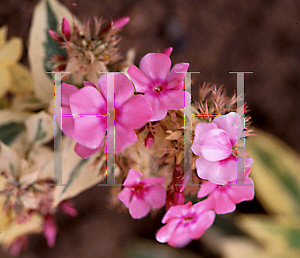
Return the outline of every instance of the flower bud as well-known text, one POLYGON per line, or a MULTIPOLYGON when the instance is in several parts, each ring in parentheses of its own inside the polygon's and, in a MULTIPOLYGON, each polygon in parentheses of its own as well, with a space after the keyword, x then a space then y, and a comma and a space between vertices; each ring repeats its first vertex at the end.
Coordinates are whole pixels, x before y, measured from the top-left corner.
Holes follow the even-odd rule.
POLYGON ((52 39, 58 43, 63 43, 64 41, 62 37, 61 38, 60 34, 55 31, 51 30, 48 30, 49 35, 52 39))
POLYGON ((71 37, 71 30, 70 25, 67 19, 67 18, 64 17, 62 22, 61 29, 62 33, 65 37, 67 41, 69 41, 71 37))

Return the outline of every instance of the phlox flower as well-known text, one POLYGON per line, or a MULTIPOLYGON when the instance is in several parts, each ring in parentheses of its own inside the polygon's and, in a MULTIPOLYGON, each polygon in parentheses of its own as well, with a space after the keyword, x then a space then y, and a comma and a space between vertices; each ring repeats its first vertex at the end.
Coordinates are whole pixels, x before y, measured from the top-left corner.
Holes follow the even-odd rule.
POLYGON ((130 214, 133 218, 138 219, 144 217, 148 214, 150 210, 150 206, 157 209, 161 208, 165 205, 166 199, 166 190, 162 185, 166 179, 163 177, 149 177, 141 179, 142 173, 137 171, 133 169, 130 169, 127 177, 123 184, 124 187, 120 193, 118 194, 118 198, 124 203, 129 210, 130 214))
POLYGON ((189 65, 188 63, 180 63, 175 65, 170 72, 171 65, 171 61, 168 55, 171 53, 171 50, 166 50, 166 53, 149 53, 142 58, 139 65, 139 69, 134 65, 130 66, 127 72, 134 84, 137 92, 145 93, 145 97, 151 105, 153 113, 150 121, 157 121, 163 119, 166 115, 168 110, 175 110, 184 108, 186 99, 185 96, 188 95, 188 99, 190 99, 190 95, 187 91, 182 91, 183 85, 183 81, 189 65))
MULTIPOLYGON (((104 143, 104 137, 107 130, 114 130, 115 136, 115 153, 119 153, 127 147, 137 141, 137 137, 133 129, 138 129, 145 125, 150 120, 152 113, 150 105, 142 95, 133 95, 134 89, 129 79, 123 74, 114 74, 114 87, 115 93, 114 102, 115 114, 107 114, 107 73, 99 78, 98 85, 99 90, 90 82, 85 82, 83 88, 79 90, 74 86, 63 83, 61 92, 62 96, 62 129, 65 134, 77 142, 75 149, 76 153, 83 158, 86 158, 100 150, 104 143), (107 116, 114 116, 114 128, 107 128, 107 116)), ((106 145, 104 150, 106 152, 106 145)))
POLYGON ((235 145, 242 135, 243 127, 241 120, 238 114, 232 111, 231 113, 217 117, 210 123, 200 123, 195 126, 195 135, 192 147, 193 154, 200 156, 196 161, 197 174, 200 178, 208 180, 216 184, 222 185, 227 183, 227 182, 235 179, 237 174, 237 158, 231 154, 232 149, 235 145))
MULTIPOLYGON (((237 180, 230 181, 225 185, 218 185, 211 182, 207 181, 202 184, 197 196, 200 198, 204 197, 208 195, 208 199, 212 201, 212 206, 217 214, 223 214, 231 212, 235 210, 237 203, 248 200, 252 200, 254 197, 254 187, 252 179, 248 177, 250 173, 251 168, 249 167, 245 169, 245 177, 241 180, 237 180), (248 185, 239 185, 236 183, 246 184, 248 185)), ((249 166, 251 164, 245 164, 249 166)))
POLYGON ((197 239, 202 236, 207 229, 213 224, 215 217, 215 212, 211 208, 211 204, 210 200, 205 200, 194 205, 190 202, 184 205, 179 205, 173 206, 167 211, 162 220, 162 223, 167 224, 161 228, 157 231, 156 236, 157 241, 163 243, 167 242, 170 246, 179 248, 183 247, 193 240, 193 239, 197 239))

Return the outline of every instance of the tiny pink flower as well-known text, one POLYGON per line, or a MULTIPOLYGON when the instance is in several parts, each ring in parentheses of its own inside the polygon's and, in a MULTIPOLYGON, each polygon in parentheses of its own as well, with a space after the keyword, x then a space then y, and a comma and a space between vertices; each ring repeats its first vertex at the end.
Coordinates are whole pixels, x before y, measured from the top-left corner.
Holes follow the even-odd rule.
POLYGON ((254 187, 252 179, 248 177, 251 169, 250 167, 245 169, 245 176, 244 180, 240 180, 236 181, 237 180, 230 181, 225 185, 218 185, 208 181, 202 184, 197 196, 200 198, 204 197, 208 195, 208 199, 212 201, 212 206, 217 214, 223 214, 235 211, 236 204, 243 201, 252 200, 254 197, 254 187), (234 185, 238 183, 244 184, 248 185, 234 185))
POLYGON ((196 160, 197 173, 200 178, 208 180, 216 184, 222 185, 227 183, 227 182, 236 178, 237 172, 237 158, 231 154, 232 149, 240 138, 243 131, 243 126, 240 118, 238 114, 234 112, 229 113, 229 114, 217 117, 210 123, 200 123, 196 125, 194 141, 192 147, 192 151, 197 155, 201 157, 196 160))
POLYGON ((127 72, 134 84, 137 91, 145 94, 144 96, 151 105, 153 113, 151 121, 157 121, 163 119, 166 115, 168 110, 175 110, 184 108, 186 99, 185 96, 186 94, 190 100, 190 95, 187 91, 182 91, 183 85, 183 81, 189 65, 188 63, 180 63, 175 65, 170 72, 171 61, 168 55, 171 51, 166 51, 166 53, 149 53, 142 58, 139 65, 140 70, 134 65, 130 66, 127 72))
MULTIPOLYGON (((100 150, 104 143, 104 138, 107 128, 107 73, 98 80, 98 90, 95 85, 89 82, 84 82, 84 87, 79 90, 74 86, 63 83, 62 86, 62 129, 65 134, 76 141, 75 152, 84 159, 100 150)), ((108 128, 115 131, 115 153, 119 153, 138 140, 134 130, 142 127, 150 120, 152 113, 150 105, 142 95, 133 95, 134 89, 129 79, 123 74, 116 74, 114 76, 115 97, 114 102, 115 114, 108 114, 109 115, 114 115, 115 120, 114 128, 108 128)), ((104 150, 106 152, 106 145, 104 150)))
POLYGON ((189 243, 194 239, 200 238, 209 227, 213 224, 215 217, 215 212, 211 208, 211 204, 210 200, 205 200, 192 206, 192 203, 190 202, 184 205, 179 205, 173 206, 167 211, 162 220, 162 223, 167 224, 159 229, 156 234, 156 238, 158 242, 163 243, 167 242, 170 246, 174 247, 179 248, 183 247, 189 243))
POLYGON ((47 214, 44 219, 44 237, 46 238, 48 246, 51 247, 53 247, 55 243, 55 240, 57 232, 57 227, 55 223, 54 218, 51 214, 47 214))
POLYGON ((119 18, 113 21, 112 24, 113 22, 113 27, 116 29, 122 29, 130 20, 130 18, 126 16, 126 17, 119 18))
POLYGON ((123 184, 124 188, 122 190, 118 195, 118 197, 126 206, 129 210, 131 216, 136 219, 139 219, 146 216, 150 210, 150 206, 157 209, 161 208, 165 205, 166 199, 166 190, 162 185, 166 179, 163 177, 150 177, 141 179, 142 173, 137 171, 133 169, 130 169, 127 177, 123 184))

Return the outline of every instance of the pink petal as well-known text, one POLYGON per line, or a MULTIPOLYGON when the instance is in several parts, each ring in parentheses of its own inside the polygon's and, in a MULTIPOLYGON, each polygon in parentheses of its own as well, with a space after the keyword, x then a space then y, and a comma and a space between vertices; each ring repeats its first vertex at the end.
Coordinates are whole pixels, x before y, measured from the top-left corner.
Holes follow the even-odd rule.
POLYGON ((167 211, 162 219, 162 223, 168 223, 168 221, 176 218, 180 218, 186 216, 187 213, 189 208, 192 206, 192 203, 190 202, 184 205, 179 205, 173 206, 167 211))
POLYGON ((159 98, 159 94, 157 93, 146 93, 144 96, 145 98, 150 104, 152 111, 152 119, 151 117, 150 121, 158 121, 162 119, 166 116, 167 112, 167 109, 163 108, 160 102, 159 98))
POLYGON ((129 205, 132 195, 132 190, 126 187, 124 188, 123 188, 121 192, 118 194, 118 198, 124 203, 127 208, 129 207, 129 205))
POLYGON ((150 121, 152 114, 152 110, 150 105, 146 100, 144 96, 140 95, 135 95, 123 104, 123 105, 120 109, 120 115, 116 117, 117 121, 130 128, 134 129, 138 129, 145 125, 148 121, 150 121))
POLYGON ((252 186, 229 186, 227 190, 226 191, 227 195, 228 195, 232 202, 237 203, 248 200, 252 200, 254 197, 254 187, 253 182, 251 178, 247 178, 245 181, 245 184, 252 184, 252 186))
POLYGON ((115 97, 114 102, 115 100, 115 108, 117 108, 127 101, 133 96, 134 92, 134 88, 131 82, 126 75, 117 73, 115 73, 114 76, 114 83, 115 97))
POLYGON ((71 111, 69 107, 62 107, 62 126, 60 121, 58 121, 58 125, 59 124, 61 128, 64 133, 65 134, 70 138, 72 138, 74 127, 74 119, 72 115, 71 111), (69 113, 69 116, 65 116, 68 115, 69 113))
POLYGON ((200 178, 208 180, 216 184, 223 185, 232 180, 236 178, 237 174, 237 169, 236 158, 233 156, 228 157, 230 158, 220 161, 209 161, 202 157, 197 159, 196 161, 197 173, 200 178))
POLYGON ((174 65, 167 77, 167 80, 168 84, 166 88, 168 89, 172 89, 181 90, 183 85, 182 82, 184 79, 189 66, 189 64, 187 63, 179 63, 174 65))
POLYGON ((202 213, 202 214, 196 217, 195 221, 191 222, 191 223, 188 229, 189 231, 189 235, 192 239, 196 239, 200 238, 209 227, 213 224, 215 217, 215 212, 211 210, 209 210, 202 213))
POLYGON ((90 86, 96 88, 97 88, 95 84, 91 82, 87 81, 83 81, 83 85, 86 86, 90 86))
POLYGON ((61 86, 61 105, 64 106, 70 106, 69 100, 71 95, 78 91, 79 89, 76 87, 72 85, 64 83, 62 83, 61 86))
POLYGON ((74 124, 73 139, 80 144, 90 149, 96 149, 102 146, 103 144, 104 137, 106 130, 106 125, 107 119, 104 117, 88 117, 82 116, 84 117, 74 117, 74 124))
POLYGON ((90 149, 77 143, 75 146, 74 150, 80 157, 85 159, 98 152, 101 148, 103 144, 103 141, 101 145, 99 148, 94 149, 90 149))
POLYGON ((141 183, 147 186, 148 185, 160 184, 164 184, 165 180, 165 178, 163 177, 146 177, 148 178, 143 178, 141 181, 141 183))
POLYGON ((49 214, 47 214, 44 221, 44 237, 46 238, 48 246, 51 247, 53 247, 55 243, 55 241, 57 230, 56 224, 55 224, 53 216, 49 214))
POLYGON ((233 147, 240 138, 241 138, 243 131, 243 125, 240 117, 239 114, 238 114, 234 112, 230 112, 229 114, 220 116, 214 119, 213 122, 213 123, 217 124, 219 128, 224 130, 228 135, 230 139, 232 145, 233 147))
POLYGON ((159 98, 161 105, 163 109, 172 110, 183 109, 185 106, 185 95, 190 95, 188 92, 180 90, 164 90, 159 94, 159 98))
MULTIPOLYGON (((213 198, 215 202, 215 206, 214 209, 217 214, 223 214, 227 213, 232 212, 234 211, 236 207, 234 202, 230 199, 226 192, 226 190, 223 191, 219 188, 218 187, 209 197, 209 198, 213 198)), ((226 187, 228 186, 223 186, 226 187)))
POLYGON ((200 147, 202 156, 206 159, 210 161, 216 161, 225 159, 229 157, 231 153, 231 148, 232 148, 228 135, 224 130, 218 129, 212 129, 204 134, 200 141, 200 147))
POLYGON ((152 207, 157 209, 161 208, 165 205, 166 201, 166 192, 165 188, 161 185, 153 185, 146 188, 146 196, 149 202, 152 207))
POLYGON ((172 234, 180 222, 181 224, 182 219, 177 219, 179 218, 171 220, 169 223, 159 229, 156 234, 156 240, 161 243, 163 243, 168 242, 172 235, 172 234))
POLYGON ((89 86, 86 86, 71 95, 70 100, 70 105, 72 113, 72 114, 79 115, 106 115, 106 109, 107 109, 106 105, 107 105, 105 100, 98 90, 93 87, 89 86))
POLYGON ((137 92, 145 93, 149 91, 152 91, 153 86, 153 82, 139 69, 134 65, 131 65, 127 71, 127 73, 130 77, 134 84, 135 88, 137 92))
POLYGON ((201 154, 201 149, 200 142, 203 135, 207 132, 213 129, 216 129, 217 127, 218 126, 212 123, 198 123, 195 128, 195 136, 193 140, 192 149, 193 153, 199 156, 203 154, 201 154))
POLYGON ((131 216, 136 219, 139 219, 146 216, 149 213, 150 209, 150 205, 148 201, 144 199, 139 197, 134 194, 131 201, 129 205, 129 211, 131 216))
POLYGON ((185 246, 192 241, 192 238, 190 236, 188 225, 185 224, 187 223, 182 223, 176 227, 171 236, 168 242, 169 245, 176 248, 181 248, 185 246))
POLYGON ((190 208, 188 212, 190 217, 194 216, 194 214, 197 214, 197 216, 206 211, 209 210, 213 209, 214 203, 214 201, 209 198, 206 198, 206 199, 195 204, 191 207, 190 208))
POLYGON ((131 129, 122 125, 121 123, 116 123, 115 126, 115 152, 116 154, 121 152, 131 145, 135 143, 137 141, 137 137, 133 129, 131 129))
POLYGON ((167 55, 159 53, 150 53, 146 55, 141 59, 139 67, 144 73, 147 76, 155 82, 158 81, 165 81, 170 70, 171 65, 171 61, 169 57, 167 55))
POLYGON ((140 172, 133 169, 130 169, 126 178, 123 184, 123 186, 130 187, 137 186, 140 182, 142 180, 140 180, 143 174, 140 172))
POLYGON ((112 82, 114 87, 114 96, 115 96, 114 100, 114 104, 115 108, 118 108, 132 96, 134 92, 134 88, 129 79, 124 74, 112 73, 108 73, 110 74, 105 74, 99 78, 98 84, 99 90, 106 101, 108 101, 107 98, 107 90, 108 84, 106 84, 111 82, 107 80, 108 76, 112 78, 112 82))
POLYGON ((161 51, 161 53, 167 55, 169 58, 171 54, 173 50, 173 49, 174 48, 170 47, 168 48, 167 48, 161 51))
POLYGON ((201 198, 206 196, 212 192, 217 186, 217 185, 209 181, 205 182, 201 185, 201 186, 199 191, 197 195, 198 198, 201 198))

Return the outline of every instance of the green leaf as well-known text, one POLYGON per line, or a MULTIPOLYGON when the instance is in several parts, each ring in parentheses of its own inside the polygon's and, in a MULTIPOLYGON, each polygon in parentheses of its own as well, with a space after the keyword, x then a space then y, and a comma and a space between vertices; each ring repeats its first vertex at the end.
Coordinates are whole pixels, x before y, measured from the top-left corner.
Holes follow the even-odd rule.
MULTIPOLYGON (((47 28, 45 30, 47 41, 43 43, 45 54, 44 63, 44 67, 45 71, 52 71, 53 65, 51 61, 51 57, 55 55, 60 56, 67 56, 67 53, 65 49, 60 47, 62 46, 61 45, 53 40, 49 35, 48 30, 52 30, 57 31, 58 29, 58 25, 60 21, 58 21, 56 16, 51 6, 47 0, 46 5, 47 24, 47 28)), ((50 72, 46 74, 52 79, 53 77, 50 72)))
POLYGON ((1 125, 0 128, 0 140, 6 144, 7 145, 8 145, 14 141, 21 132, 25 130, 25 128, 24 123, 20 123, 12 122, 10 123, 1 125))
POLYGON ((256 129, 257 136, 252 136, 246 143, 246 149, 250 157, 254 159, 250 175, 254 181, 256 191, 256 195, 258 199, 267 211, 280 215, 287 215, 293 217, 298 217, 300 214, 300 159, 299 154, 277 138, 265 132, 256 129))

